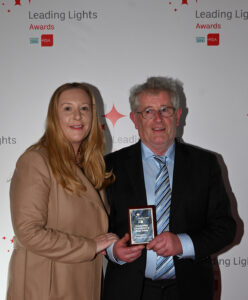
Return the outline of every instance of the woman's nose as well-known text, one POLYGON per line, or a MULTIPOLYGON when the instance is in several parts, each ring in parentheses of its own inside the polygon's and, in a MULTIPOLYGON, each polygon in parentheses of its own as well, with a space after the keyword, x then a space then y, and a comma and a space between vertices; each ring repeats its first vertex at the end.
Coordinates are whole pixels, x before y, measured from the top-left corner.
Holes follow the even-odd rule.
POLYGON ((74 116, 73 114, 74 118, 74 119, 79 120, 81 119, 81 113, 79 109, 76 109, 74 112, 74 116))

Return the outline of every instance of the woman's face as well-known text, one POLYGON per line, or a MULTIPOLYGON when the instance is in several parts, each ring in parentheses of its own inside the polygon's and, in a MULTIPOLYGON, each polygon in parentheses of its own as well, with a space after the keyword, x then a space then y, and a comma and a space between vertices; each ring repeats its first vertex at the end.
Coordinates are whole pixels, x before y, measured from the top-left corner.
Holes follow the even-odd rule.
POLYGON ((81 143, 88 135, 91 129, 92 123, 92 107, 91 100, 88 94, 83 90, 79 88, 72 88, 61 93, 58 102, 58 115, 60 126, 65 136, 71 143, 73 147, 75 154, 77 154, 79 147, 81 143))

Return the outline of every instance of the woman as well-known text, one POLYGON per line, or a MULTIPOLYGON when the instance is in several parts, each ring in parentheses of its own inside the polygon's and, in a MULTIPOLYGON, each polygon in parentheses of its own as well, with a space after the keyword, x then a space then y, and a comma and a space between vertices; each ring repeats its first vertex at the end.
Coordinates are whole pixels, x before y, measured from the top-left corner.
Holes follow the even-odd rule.
POLYGON ((69 83, 61 86, 54 92, 49 105, 45 132, 39 142, 30 147, 19 159, 11 182, 10 193, 12 222, 16 236, 9 271, 9 283, 6 300, 96 300, 100 298, 100 290, 102 267, 102 253, 116 238, 114 234, 108 232, 108 220, 106 212, 106 203, 102 189, 112 182, 113 174, 106 172, 103 156, 104 146, 104 137, 97 116, 95 98, 87 85, 78 83, 69 83))

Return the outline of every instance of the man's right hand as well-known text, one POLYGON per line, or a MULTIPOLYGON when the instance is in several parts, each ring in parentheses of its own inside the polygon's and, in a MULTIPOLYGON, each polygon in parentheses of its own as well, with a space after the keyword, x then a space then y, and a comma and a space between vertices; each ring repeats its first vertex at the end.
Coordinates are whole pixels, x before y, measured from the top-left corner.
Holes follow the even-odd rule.
POLYGON ((116 259, 129 263, 134 261, 141 256, 142 250, 144 249, 144 245, 130 246, 127 245, 127 244, 129 240, 129 235, 130 234, 126 233, 123 238, 116 241, 113 247, 113 253, 116 259))

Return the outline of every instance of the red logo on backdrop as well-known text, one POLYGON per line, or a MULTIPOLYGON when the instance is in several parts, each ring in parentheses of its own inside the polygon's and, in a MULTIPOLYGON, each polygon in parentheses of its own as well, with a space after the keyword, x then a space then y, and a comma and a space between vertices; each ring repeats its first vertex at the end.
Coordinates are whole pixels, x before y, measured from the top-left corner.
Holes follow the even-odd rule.
POLYGON ((49 47, 53 46, 53 35, 51 34, 45 34, 41 35, 41 46, 44 47, 49 47))
MULTIPOLYGON (((10 241, 11 244, 13 244, 14 240, 14 238, 10 239, 5 236, 3 236, 2 239, 3 240, 6 242, 6 241, 10 241)), ((8 249, 7 252, 10 252, 10 249, 8 249)), ((6 248, 9 248, 9 244, 8 247, 6 248)), ((7 245, 6 244, 6 246, 7 246, 7 245)))
MULTIPOLYGON (((188 0, 181 0, 181 4, 184 4, 188 5, 188 0)), ((196 4, 198 1, 199 0, 195 0, 196 4)))
POLYGON ((114 105, 113 106, 110 112, 105 115, 102 116, 106 118, 108 118, 112 123, 114 127, 116 123, 120 118, 125 117, 126 116, 122 114, 117 111, 114 105))
MULTIPOLYGON (((179 6, 181 3, 181 7, 183 5, 189 5, 188 1, 189 3, 189 0, 180 0, 180 2, 179 6)), ((175 6, 174 9, 175 12, 178 11, 178 3, 176 4, 176 8, 175 6)), ((198 0, 194 0, 190 1, 191 2, 199 3, 198 2, 198 0)), ((169 1, 169 5, 175 4, 173 2, 173 1, 169 1)), ((179 2, 178 0, 177 3, 178 2, 179 2)))
POLYGON ((219 33, 213 33, 215 34, 211 33, 213 34, 208 34, 207 37, 207 45, 210 46, 218 46, 220 42, 220 40, 219 33))
MULTIPOLYGON (((21 5, 21 0, 15 0, 15 5, 21 5)), ((29 5, 31 2, 31 0, 29 0, 29 5)))
POLYGON ((28 2, 30 6, 31 2, 31 0, 10 0, 12 1, 3 0, 1 4, 2 4, 2 8, 3 6, 7 11, 9 13, 11 12, 13 7, 18 6, 16 7, 21 6, 23 5, 23 4, 28 2))

